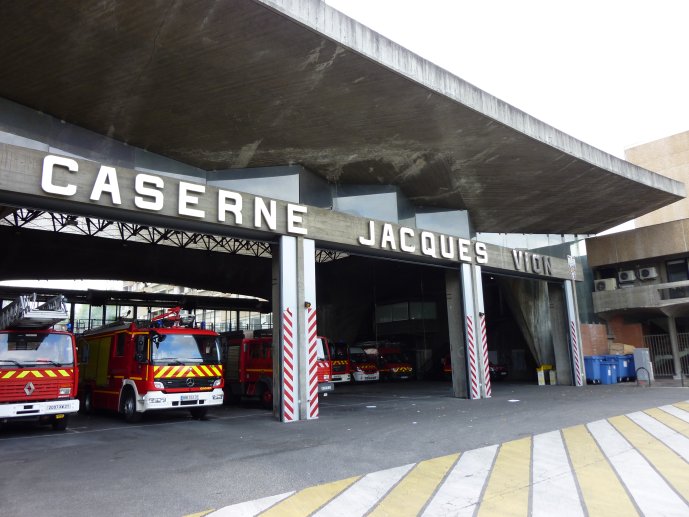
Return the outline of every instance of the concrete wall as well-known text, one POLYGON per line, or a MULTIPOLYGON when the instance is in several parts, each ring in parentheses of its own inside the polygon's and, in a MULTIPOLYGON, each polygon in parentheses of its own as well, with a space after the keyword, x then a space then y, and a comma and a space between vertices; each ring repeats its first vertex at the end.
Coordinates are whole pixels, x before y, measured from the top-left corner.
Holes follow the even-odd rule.
POLYGON ((662 224, 593 238, 586 240, 587 252, 589 265, 593 267, 652 259, 652 258, 679 254, 685 254, 689 252, 689 242, 687 238, 689 234, 689 218, 662 224))
MULTIPOLYGON (((645 168, 685 183, 689 180, 689 131, 661 139, 625 150, 625 158, 630 162, 645 168)), ((636 227, 642 227, 682 219, 689 217, 689 199, 686 198, 640 217, 635 220, 636 227)))

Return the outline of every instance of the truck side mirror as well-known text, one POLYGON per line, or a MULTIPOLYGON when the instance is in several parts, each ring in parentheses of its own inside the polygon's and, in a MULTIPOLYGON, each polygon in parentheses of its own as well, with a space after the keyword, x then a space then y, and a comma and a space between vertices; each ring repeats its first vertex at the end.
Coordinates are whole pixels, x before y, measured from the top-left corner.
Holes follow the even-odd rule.
POLYGON ((146 337, 143 335, 139 335, 136 340, 135 357, 136 362, 141 363, 146 363, 146 337))

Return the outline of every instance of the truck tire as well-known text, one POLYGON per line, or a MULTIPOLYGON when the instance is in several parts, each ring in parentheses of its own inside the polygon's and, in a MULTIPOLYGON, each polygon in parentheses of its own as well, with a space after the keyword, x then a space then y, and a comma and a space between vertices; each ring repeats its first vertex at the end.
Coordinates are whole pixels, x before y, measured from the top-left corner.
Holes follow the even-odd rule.
POLYGON ((56 431, 64 431, 66 430, 68 425, 69 415, 64 415, 62 418, 58 419, 59 418, 54 418, 51 424, 53 430, 56 431))
POLYGON ((129 423, 135 423, 141 420, 142 414, 136 411, 136 401, 134 392, 130 387, 124 390, 122 395, 121 408, 121 412, 123 416, 125 421, 129 423))
POLYGON ((264 384, 260 394, 260 400, 261 406, 265 409, 273 409, 273 396, 272 389, 264 384))
POLYGON ((83 403, 80 408, 83 413, 87 415, 91 414, 93 411, 93 396, 91 390, 87 389, 84 393, 83 399, 83 403))
POLYGON ((209 408, 203 407, 196 407, 189 410, 193 419, 200 420, 205 420, 207 415, 208 409, 209 408))

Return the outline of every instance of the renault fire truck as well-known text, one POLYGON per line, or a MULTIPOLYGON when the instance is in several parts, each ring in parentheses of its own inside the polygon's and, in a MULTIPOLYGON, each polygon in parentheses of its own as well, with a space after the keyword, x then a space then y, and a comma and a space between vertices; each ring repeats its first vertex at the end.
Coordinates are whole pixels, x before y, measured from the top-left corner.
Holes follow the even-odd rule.
POLYGON ((69 415, 79 411, 79 401, 77 397, 78 370, 75 362, 76 356, 75 339, 72 333, 53 329, 54 325, 68 318, 64 296, 56 296, 41 304, 35 294, 20 296, 0 312, 0 424, 10 420, 31 419, 52 424, 54 430, 63 430, 67 427, 69 415))
POLYGON ((194 316, 183 316, 180 307, 175 307, 160 315, 147 320, 120 321, 84 332, 79 339, 80 361, 82 365, 82 380, 79 393, 85 413, 100 408, 119 412, 127 422, 137 422, 146 411, 170 409, 188 409, 195 419, 205 418, 208 407, 223 404, 223 374, 220 359, 219 336, 216 332, 194 327, 194 316))
MULTIPOLYGON (((272 329, 258 329, 253 331, 234 331, 221 334, 222 355, 225 374, 225 383, 226 399, 238 402, 243 398, 257 398, 265 409, 273 409, 273 370, 272 347, 273 342, 272 329)), ((326 394, 333 391, 334 386, 331 381, 332 373, 327 339, 319 336, 317 340, 317 360, 318 392, 326 394)))

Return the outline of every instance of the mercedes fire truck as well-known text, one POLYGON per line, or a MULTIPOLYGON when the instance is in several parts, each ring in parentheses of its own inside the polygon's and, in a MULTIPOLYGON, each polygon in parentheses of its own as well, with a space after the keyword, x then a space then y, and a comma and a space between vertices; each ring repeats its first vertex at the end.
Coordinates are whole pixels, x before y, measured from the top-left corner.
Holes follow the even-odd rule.
POLYGON ((56 296, 43 303, 38 302, 35 294, 20 296, 0 312, 0 424, 10 420, 29 419, 52 424, 54 430, 66 430, 69 416, 79 410, 79 401, 76 397, 78 379, 75 340, 71 332, 56 330, 53 326, 69 317, 63 295, 56 296))
POLYGON ((209 407, 223 404, 223 371, 220 358, 219 336, 216 332, 194 327, 194 317, 182 315, 180 307, 175 307, 160 315, 147 320, 120 321, 84 332, 79 339, 79 347, 82 378, 79 393, 85 413, 100 408, 119 412, 127 422, 137 422, 146 411, 172 409, 188 409, 194 418, 203 420, 209 407))

